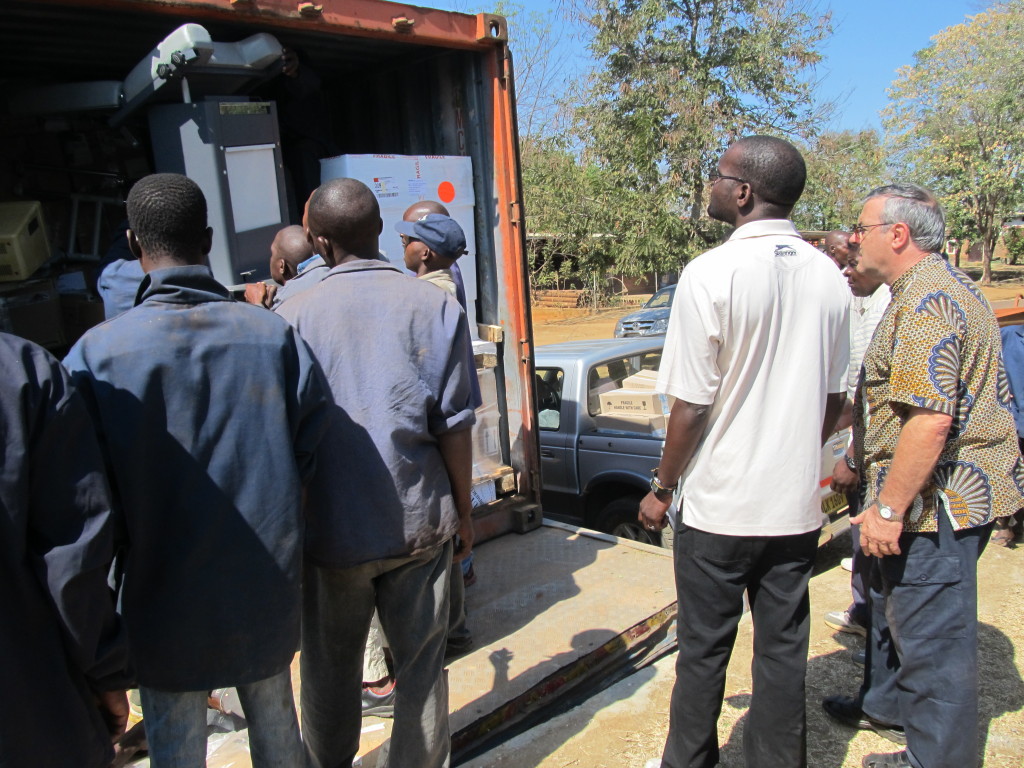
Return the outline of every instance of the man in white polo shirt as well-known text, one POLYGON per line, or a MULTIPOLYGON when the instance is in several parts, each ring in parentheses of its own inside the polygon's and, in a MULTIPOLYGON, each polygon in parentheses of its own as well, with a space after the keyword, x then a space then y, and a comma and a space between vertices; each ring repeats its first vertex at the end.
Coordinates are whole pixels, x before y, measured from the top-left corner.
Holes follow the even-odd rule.
POLYGON ((849 349, 848 290, 838 269, 802 239, 787 217, 803 191, 807 171, 798 150, 783 140, 755 135, 738 141, 722 156, 711 182, 709 216, 737 227, 727 242, 695 259, 684 270, 675 295, 657 389, 675 397, 662 459, 640 508, 640 521, 651 530, 662 530, 677 482, 682 482, 681 520, 676 524, 675 567, 679 606, 677 677, 672 697, 670 727, 663 758, 647 764, 667 768, 710 768, 719 762, 717 723, 723 700, 726 670, 747 592, 754 625, 753 693, 744 735, 746 766, 806 766, 805 677, 809 630, 808 588, 821 522, 819 486, 820 448, 843 408, 849 349))

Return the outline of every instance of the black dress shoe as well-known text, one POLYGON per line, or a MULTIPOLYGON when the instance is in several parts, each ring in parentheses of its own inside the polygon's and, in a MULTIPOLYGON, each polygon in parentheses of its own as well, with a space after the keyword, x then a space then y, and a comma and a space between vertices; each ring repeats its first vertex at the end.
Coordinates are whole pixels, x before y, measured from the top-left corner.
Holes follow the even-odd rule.
POLYGON ((444 662, 446 663, 471 651, 473 647, 474 643, 472 636, 468 634, 461 637, 451 637, 447 640, 444 658, 444 662))
MULTIPOLYGON (((863 713, 858 703, 851 698, 840 696, 828 696, 822 702, 823 708, 828 715, 837 721, 849 727, 861 730, 872 730, 884 738, 901 745, 906 745, 906 737, 903 728, 897 725, 883 723, 874 719, 863 713)), ((893 765, 902 765, 902 763, 893 763, 893 765)))
POLYGON ((385 692, 368 687, 362 687, 362 716, 374 716, 382 718, 392 718, 394 713, 394 703, 396 695, 396 684, 392 682, 389 689, 385 692))
POLYGON ((865 756, 862 761, 862 768, 900 768, 912 765, 907 756, 906 750, 895 753, 873 753, 865 756))

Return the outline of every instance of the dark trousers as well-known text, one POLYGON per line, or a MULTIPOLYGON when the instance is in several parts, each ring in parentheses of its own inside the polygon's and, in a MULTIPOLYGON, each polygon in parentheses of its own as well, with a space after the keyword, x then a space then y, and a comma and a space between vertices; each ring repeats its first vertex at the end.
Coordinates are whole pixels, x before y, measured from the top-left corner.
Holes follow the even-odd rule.
POLYGON ((799 768, 806 765, 805 684, 809 631, 808 585, 817 548, 818 530, 794 536, 744 537, 717 535, 678 525, 675 543, 675 575, 679 604, 676 678, 671 700, 670 726, 662 764, 667 768, 711 768, 719 762, 717 724, 724 697, 726 671, 742 613, 744 591, 748 596, 754 627, 752 676, 753 690, 743 741, 746 768, 799 768))
POLYGON ((978 765, 977 598, 977 563, 990 537, 992 525, 954 532, 946 515, 939 511, 939 532, 902 534, 900 541, 901 554, 878 559, 872 570, 870 631, 861 697, 863 712, 880 721, 905 727, 908 757, 915 768, 971 768, 978 765))
MULTIPOLYGON (((869 596, 871 570, 874 559, 862 551, 860 544, 860 525, 851 525, 852 553, 851 581, 852 603, 848 609, 848 613, 851 619, 866 628, 869 624, 869 615, 870 611, 869 596)), ((847 494, 850 518, 858 515, 860 511, 860 501, 858 493, 847 494)))
POLYGON ((397 684, 392 735, 379 752, 376 765, 385 768, 448 768, 450 761, 450 740, 448 718, 448 691, 443 665, 449 610, 448 588, 453 548, 451 540, 418 556, 375 561, 343 569, 322 568, 307 562, 304 568, 302 643, 300 662, 302 735, 315 768, 351 768, 360 744, 362 660, 370 624, 375 607, 393 655, 397 684))

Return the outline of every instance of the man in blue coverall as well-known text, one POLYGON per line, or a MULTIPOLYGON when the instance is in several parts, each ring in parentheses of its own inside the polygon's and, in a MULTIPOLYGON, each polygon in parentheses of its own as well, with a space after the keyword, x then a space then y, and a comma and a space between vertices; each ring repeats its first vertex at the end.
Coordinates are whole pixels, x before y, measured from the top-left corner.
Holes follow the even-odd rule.
POLYGON ((237 687, 249 724, 253 766, 301 768, 306 760, 294 710, 289 666, 298 647, 301 593, 302 485, 314 471, 316 450, 327 424, 326 385, 320 368, 290 326, 271 312, 233 300, 204 264, 212 242, 203 194, 194 182, 177 174, 159 174, 140 179, 128 196, 129 243, 145 273, 136 307, 88 331, 69 353, 66 364, 92 410, 111 472, 115 506, 122 518, 127 550, 122 602, 132 659, 137 672, 153 766, 204 764, 207 693, 216 688, 237 687))

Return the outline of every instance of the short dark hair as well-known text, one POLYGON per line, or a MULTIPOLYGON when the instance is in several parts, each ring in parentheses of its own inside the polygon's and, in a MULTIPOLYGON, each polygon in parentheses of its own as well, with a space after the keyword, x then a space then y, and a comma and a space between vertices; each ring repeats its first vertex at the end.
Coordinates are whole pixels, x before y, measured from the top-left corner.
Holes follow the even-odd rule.
POLYGON ((202 247, 207 227, 207 204, 201 189, 194 181, 180 174, 162 173, 144 177, 133 186, 127 198, 127 211, 130 227, 145 251, 177 256, 186 256, 202 247))
POLYGON ((800 152, 791 143, 772 136, 756 135, 742 138, 733 145, 741 148, 737 164, 740 175, 751 184, 755 194, 765 202, 783 208, 792 208, 799 200, 806 182, 806 165, 800 152))
POLYGON ((360 181, 349 178, 340 178, 325 182, 313 192, 309 200, 308 219, 310 228, 317 235, 326 235, 353 254, 371 248, 376 249, 379 237, 381 224, 379 203, 371 190, 360 181))

